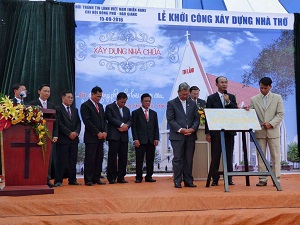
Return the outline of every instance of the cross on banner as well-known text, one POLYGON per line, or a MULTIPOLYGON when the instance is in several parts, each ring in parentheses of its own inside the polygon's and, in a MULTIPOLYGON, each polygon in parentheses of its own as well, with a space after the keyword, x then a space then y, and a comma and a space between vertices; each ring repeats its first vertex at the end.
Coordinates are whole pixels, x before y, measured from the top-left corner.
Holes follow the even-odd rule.
POLYGON ((33 147, 41 147, 35 142, 30 142, 31 130, 31 128, 27 129, 25 129, 25 143, 11 143, 11 147, 25 147, 25 155, 24 172, 24 177, 25 179, 29 178, 29 171, 30 153, 30 148, 33 147))
POLYGON ((188 31, 187 30, 185 35, 183 35, 187 38, 186 39, 187 44, 189 41, 189 37, 190 35, 188 31))

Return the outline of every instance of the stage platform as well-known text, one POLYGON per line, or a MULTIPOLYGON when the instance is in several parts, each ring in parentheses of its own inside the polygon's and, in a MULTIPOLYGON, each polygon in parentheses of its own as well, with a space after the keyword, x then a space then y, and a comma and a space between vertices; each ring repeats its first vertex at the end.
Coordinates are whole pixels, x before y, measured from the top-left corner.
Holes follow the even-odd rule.
POLYGON ((194 181, 198 188, 187 188, 177 189, 173 187, 172 177, 168 176, 153 178, 157 179, 157 183, 134 183, 134 177, 125 178, 130 182, 126 184, 112 184, 89 186, 83 185, 83 179, 79 178, 80 186, 69 186, 65 180, 64 186, 55 188, 54 194, 17 197, 5 196, 0 197, 0 224, 6 225, 23 224, 98 224, 118 224, 122 225, 143 224, 173 225, 192 224, 252 224, 299 224, 300 218, 300 174, 284 174, 281 181, 282 191, 277 191, 270 181, 267 187, 255 187, 258 177, 250 177, 250 186, 245 186, 245 177, 234 177, 235 186, 229 186, 229 192, 224 192, 223 180, 219 182, 220 186, 205 188, 205 181, 194 181))

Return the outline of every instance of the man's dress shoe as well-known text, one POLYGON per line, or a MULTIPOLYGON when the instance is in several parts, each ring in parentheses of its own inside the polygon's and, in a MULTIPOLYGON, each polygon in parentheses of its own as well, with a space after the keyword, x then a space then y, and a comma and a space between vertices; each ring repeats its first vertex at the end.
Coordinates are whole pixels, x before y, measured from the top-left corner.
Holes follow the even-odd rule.
POLYGON ((54 184, 49 181, 51 180, 48 180, 47 183, 48 187, 53 188, 54 186, 54 184))
POLYGON ((218 182, 217 181, 213 181, 211 185, 212 186, 218 186, 218 182))
POLYGON ((56 183, 52 186, 57 187, 63 186, 63 184, 59 182, 56 183))
POLYGON ((80 182, 79 184, 76 180, 75 182, 70 182, 67 184, 72 185, 80 185, 80 182))
POLYGON ((91 186, 95 185, 91 182, 88 182, 84 184, 87 186, 91 186))
POLYGON ((229 181, 228 184, 231 185, 236 185, 231 181, 229 181))
POLYGON ((143 181, 141 180, 137 180, 139 179, 135 180, 135 183, 141 183, 143 181))
POLYGON ((109 184, 115 184, 118 183, 114 180, 109 180, 109 184))
POLYGON ((105 185, 106 183, 99 180, 99 181, 92 182, 95 184, 101 185, 105 185))
POLYGON ((129 182, 123 179, 121 179, 119 180, 118 178, 117 183, 127 183, 129 182))
POLYGON ((147 178, 146 180, 145 178, 145 182, 156 182, 156 180, 151 178, 147 178))
POLYGON ((182 185, 179 183, 174 183, 174 187, 177 188, 182 188, 182 185))
POLYGON ((194 188, 197 187, 195 184, 191 183, 185 183, 184 186, 186 187, 190 187, 194 188))
POLYGON ((267 186, 267 182, 259 181, 260 182, 255 185, 260 187, 264 186, 267 186))

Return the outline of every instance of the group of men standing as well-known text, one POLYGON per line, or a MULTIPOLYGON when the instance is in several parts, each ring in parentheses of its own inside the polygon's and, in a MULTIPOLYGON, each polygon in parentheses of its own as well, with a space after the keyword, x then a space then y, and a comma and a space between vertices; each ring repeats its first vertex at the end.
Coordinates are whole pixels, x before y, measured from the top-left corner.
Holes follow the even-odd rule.
POLYGON ((95 184, 103 185, 106 183, 100 180, 102 170, 103 154, 103 143, 106 139, 109 145, 107 167, 107 179, 109 184, 122 183, 128 183, 125 179, 128 156, 129 129, 132 128, 132 133, 136 155, 136 183, 141 183, 143 179, 142 172, 144 156, 146 155, 146 163, 147 173, 145 177, 145 182, 155 182, 156 180, 152 179, 155 154, 155 146, 157 146, 159 139, 159 133, 157 113, 149 108, 151 103, 151 96, 146 93, 141 96, 141 107, 133 111, 131 116, 130 110, 125 105, 128 98, 126 93, 122 92, 118 93, 116 101, 106 106, 105 111, 100 101, 102 94, 102 88, 95 86, 91 92, 91 98, 81 105, 81 113, 82 119, 85 125, 84 140, 86 147, 84 166, 84 181, 87 186, 91 186, 95 184))
MULTIPOLYGON (((168 102, 167 109, 167 118, 170 129, 170 139, 174 156, 173 160, 174 184, 174 188, 182 188, 182 180, 186 187, 197 187, 193 182, 192 170, 196 136, 199 124, 199 116, 197 112, 199 107, 227 109, 238 109, 235 95, 231 94, 227 92, 228 84, 228 79, 223 76, 216 77, 217 92, 208 96, 206 104, 204 100, 198 99, 200 89, 194 86, 190 88, 187 83, 180 84, 178 90, 178 97, 168 102)), ((252 98, 249 106, 244 107, 246 110, 255 109, 259 122, 261 126, 261 130, 255 131, 255 135, 264 154, 266 154, 267 147, 269 148, 272 160, 274 173, 278 182, 280 182, 280 124, 284 115, 284 111, 282 97, 277 94, 271 93, 272 81, 270 77, 263 77, 259 82, 260 93, 252 98)), ((208 124, 206 122, 205 130, 207 142, 211 143, 211 158, 212 186, 217 186, 220 178, 219 173, 219 169, 221 154, 221 144, 220 131, 210 131, 208 124)), ((227 166, 228 173, 233 171, 233 161, 234 139, 236 132, 230 131, 225 131, 225 142, 227 166)), ((257 154, 258 160, 258 172, 266 172, 266 167, 259 154, 257 154)), ((259 181, 255 186, 267 186, 267 176, 260 176, 259 181)), ((230 175, 228 180, 228 185, 235 185, 230 175)))
MULTIPOLYGON (((156 182, 152 177, 154 167, 155 149, 159 141, 159 131, 157 114, 154 110, 150 109, 151 97, 148 93, 141 95, 141 107, 131 112, 125 105, 128 98, 125 92, 120 92, 117 96, 116 101, 106 106, 105 110, 100 101, 102 97, 102 89, 96 85, 91 91, 91 97, 81 105, 80 112, 85 127, 84 134, 85 151, 84 170, 84 182, 88 187, 96 184, 103 185, 107 183, 100 181, 104 154, 104 141, 107 140, 109 146, 107 168, 107 179, 109 184, 122 183, 128 183, 125 179, 128 155, 129 129, 131 128, 136 157, 136 175, 135 183, 141 183, 143 179, 143 162, 146 154, 146 170, 145 182, 156 182)), ((191 87, 186 83, 180 83, 178 90, 178 96, 167 103, 166 117, 170 128, 169 138, 172 146, 174 157, 172 161, 174 174, 173 179, 175 188, 182 188, 182 180, 185 187, 196 187, 192 174, 196 135, 200 121, 198 111, 199 107, 214 108, 236 109, 237 105, 235 95, 227 93, 228 81, 225 76, 216 77, 216 85, 219 91, 207 97, 207 102, 199 98, 199 88, 195 86, 191 87)), ((38 105, 43 108, 56 109, 56 120, 53 133, 53 141, 56 145, 56 153, 53 157, 55 164, 55 175, 54 186, 62 186, 64 174, 64 163, 68 161, 69 180, 68 185, 79 185, 76 179, 76 167, 80 129, 81 125, 78 109, 73 106, 74 97, 71 91, 63 91, 61 95, 62 103, 57 106, 47 100, 50 96, 50 86, 44 83, 38 90, 39 98, 29 103, 31 105, 38 105)), ((247 109, 252 108, 256 111, 262 130, 254 132, 264 153, 266 153, 267 145, 270 150, 276 178, 280 182, 280 155, 279 126, 284 114, 282 96, 270 92, 272 81, 269 77, 264 77, 259 81, 260 93, 252 98, 250 106, 244 107, 247 109)), ((220 131, 210 131, 206 122, 205 131, 207 141, 211 143, 211 151, 212 186, 217 186, 219 179, 219 168, 221 153, 220 131)), ((228 171, 233 171, 233 153, 235 132, 225 131, 225 141, 228 171)), ((15 98, 11 100, 16 104, 22 103, 26 95, 26 87, 22 84, 17 84, 13 87, 15 98)), ((260 177, 257 186, 267 186, 267 177, 260 177)), ((266 171, 264 164, 258 154, 258 163, 260 172, 266 171)), ((228 177, 229 185, 234 185, 232 177, 228 177)), ((52 186, 49 173, 48 186, 52 186)))
MULTIPOLYGON (((141 183, 143 179, 143 162, 146 154, 146 166, 147 170, 145 178, 145 182, 156 182, 152 177, 154 167, 155 149, 159 141, 159 131, 157 114, 154 110, 150 109, 151 100, 151 96, 146 93, 141 96, 141 107, 133 111, 131 116, 130 110, 125 105, 128 98, 126 93, 120 92, 117 96, 116 101, 106 106, 105 110, 100 101, 102 97, 102 89, 96 85, 91 91, 91 97, 81 105, 80 111, 82 120, 85 126, 84 135, 85 150, 84 169, 84 184, 91 187, 95 184, 103 185, 107 183, 100 180, 102 171, 102 166, 104 154, 104 141, 108 141, 109 146, 107 168, 107 177, 109 184, 122 183, 128 183, 125 179, 128 155, 129 129, 132 128, 132 133, 136 154, 136 183, 141 183)), ((79 185, 76 178, 76 167, 80 129, 81 125, 78 109, 73 106, 74 97, 71 91, 62 91, 62 104, 56 106, 47 99, 50 97, 50 86, 44 83, 38 90, 39 98, 26 104, 40 106, 41 108, 56 109, 56 120, 53 131, 53 143, 56 143, 56 149, 55 153, 52 157, 54 161, 55 169, 55 176, 54 185, 50 182, 51 174, 51 165, 49 168, 48 182, 47 183, 49 187, 58 187, 63 185, 65 165, 66 161, 68 165, 68 185, 79 185)), ((24 104, 24 100, 27 92, 25 85, 18 83, 13 88, 15 96, 12 100, 14 104, 24 104)))

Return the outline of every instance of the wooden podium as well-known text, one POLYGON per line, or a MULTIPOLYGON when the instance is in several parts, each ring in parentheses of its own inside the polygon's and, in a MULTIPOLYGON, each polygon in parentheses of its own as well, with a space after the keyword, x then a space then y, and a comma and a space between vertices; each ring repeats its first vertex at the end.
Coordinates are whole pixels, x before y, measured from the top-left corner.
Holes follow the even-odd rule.
MULTIPOLYGON (((2 173, 3 183, 0 183, 2 187, 0 191, 0 196, 18 196, 44 194, 53 194, 55 189, 47 187, 47 178, 51 147, 51 140, 47 138, 47 143, 45 157, 43 157, 42 147, 37 144, 39 140, 31 126, 27 126, 20 124, 13 125, 8 129, 2 131, 1 147, 2 161, 2 173)), ((54 121, 53 116, 55 114, 55 110, 43 110, 44 118, 47 122, 46 124, 51 134, 52 134, 54 121)))
POLYGON ((210 143, 206 141, 205 128, 205 126, 199 126, 199 128, 197 132, 197 139, 195 143, 195 151, 193 161, 193 174, 194 180, 206 180, 209 170, 211 158, 210 147, 210 143))

